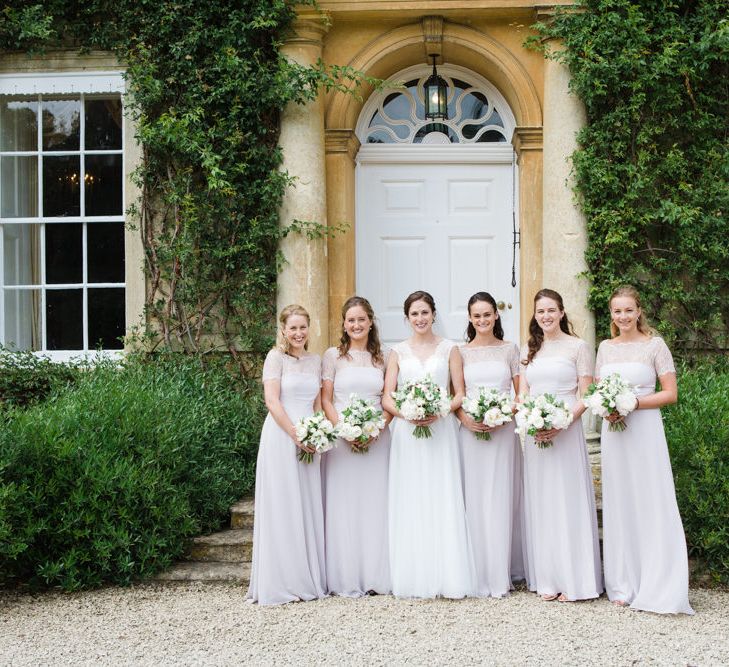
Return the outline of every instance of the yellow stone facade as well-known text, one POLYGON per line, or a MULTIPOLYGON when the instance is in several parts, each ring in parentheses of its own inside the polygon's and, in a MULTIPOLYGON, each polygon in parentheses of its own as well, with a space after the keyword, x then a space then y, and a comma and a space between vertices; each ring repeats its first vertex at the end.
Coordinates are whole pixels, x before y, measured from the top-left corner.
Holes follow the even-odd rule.
MULTIPOLYGON (((439 53, 438 62, 462 66, 491 81, 509 103, 517 124, 512 140, 519 167, 520 282, 521 332, 525 336, 535 291, 547 286, 562 292, 579 335, 594 342, 594 324, 586 302, 586 285, 576 277, 584 269, 585 225, 571 189, 569 156, 576 147, 575 134, 585 119, 581 105, 568 91, 568 74, 564 67, 524 48, 531 24, 548 16, 554 5, 510 0, 484 1, 408 2, 331 0, 319 3, 321 13, 302 8, 290 44, 296 61, 311 62, 320 56, 326 63, 344 65, 383 80, 410 66, 426 63, 428 54, 439 53), (301 43, 306 43, 307 56, 301 57, 301 43)), ((308 136, 281 142, 285 151, 297 152, 304 146, 317 175, 310 169, 307 176, 318 179, 324 150, 326 211, 317 220, 350 224, 348 231, 328 238, 325 255, 318 249, 306 253, 306 280, 283 275, 279 281, 279 303, 297 301, 311 307, 315 321, 321 321, 323 304, 327 303, 328 327, 321 326, 321 338, 315 324, 313 347, 320 351, 339 338, 341 303, 355 292, 355 167, 359 143, 354 129, 371 89, 366 87, 359 97, 335 91, 306 108, 308 136), (311 262, 313 251, 319 259, 311 262)), ((313 180, 289 190, 284 207, 286 218, 308 219, 315 212, 306 193, 313 180)), ((297 249, 294 255, 298 265, 302 256, 297 249)))

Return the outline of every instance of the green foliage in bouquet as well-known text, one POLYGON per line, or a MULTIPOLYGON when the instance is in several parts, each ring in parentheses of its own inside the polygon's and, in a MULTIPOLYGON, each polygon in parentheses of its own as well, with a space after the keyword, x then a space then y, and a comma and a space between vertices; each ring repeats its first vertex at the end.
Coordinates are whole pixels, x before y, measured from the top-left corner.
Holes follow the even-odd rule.
POLYGON ((195 357, 179 355, 153 359, 131 358, 120 368, 107 361, 79 375, 74 386, 30 407, 5 410, 0 439, 0 585, 59 586, 67 590, 95 587, 105 583, 126 584, 164 569, 183 553, 189 537, 219 528, 229 517, 229 506, 252 488, 257 444, 264 411, 259 384, 232 375, 222 362, 211 362, 205 369, 195 357))
POLYGON ((718 582, 729 583, 729 419, 729 359, 721 358, 712 362, 703 362, 692 368, 686 366, 679 370, 679 403, 662 410, 676 486, 676 492, 690 553, 705 563, 712 577, 718 582))
POLYGON ((113 51, 127 68, 126 112, 134 118, 142 150, 142 163, 134 177, 143 195, 126 218, 142 232, 147 278, 146 310, 150 327, 139 336, 149 350, 160 346, 202 354, 215 350, 230 352, 253 375, 261 354, 270 348, 274 321, 276 274, 283 259, 278 252, 279 239, 291 232, 322 236, 326 231, 318 221, 300 221, 287 228, 280 227, 278 211, 286 188, 296 185, 281 168, 282 154, 278 146, 280 111, 289 103, 303 103, 314 98, 323 87, 356 92, 364 78, 347 66, 328 66, 320 62, 308 68, 290 62, 279 51, 297 13, 289 0, 250 0, 203 2, 196 0, 87 0, 83 2, 9 0, 0 12, 0 49, 38 52, 49 48, 72 47, 113 51))
POLYGON ((586 104, 587 126, 579 133, 579 148, 573 156, 576 190, 588 223, 587 275, 591 281, 590 302, 597 314, 600 337, 608 336, 607 298, 619 283, 634 283, 645 297, 644 307, 674 347, 715 349, 729 346, 729 183, 728 119, 729 97, 729 22, 725 0, 583 0, 575 6, 558 9, 552 21, 535 24, 538 35, 527 42, 567 65, 572 73, 571 90, 586 104), (558 38, 565 50, 554 49, 555 43, 541 38, 558 38))

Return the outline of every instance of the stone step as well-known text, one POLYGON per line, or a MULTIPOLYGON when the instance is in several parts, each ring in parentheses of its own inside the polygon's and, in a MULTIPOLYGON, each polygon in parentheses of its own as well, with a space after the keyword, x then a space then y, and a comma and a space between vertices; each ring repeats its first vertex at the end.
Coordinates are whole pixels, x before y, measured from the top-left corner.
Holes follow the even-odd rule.
POLYGON ((224 530, 210 535, 197 537, 193 539, 189 552, 188 560, 202 562, 247 563, 251 561, 252 555, 253 531, 249 529, 224 530))
POLYGON ((155 576, 156 581, 185 581, 234 582, 247 585, 250 578, 250 563, 218 562, 195 562, 188 561, 177 563, 168 570, 155 576))
POLYGON ((242 499, 230 508, 231 520, 231 529, 252 529, 254 516, 254 500, 251 496, 242 499))

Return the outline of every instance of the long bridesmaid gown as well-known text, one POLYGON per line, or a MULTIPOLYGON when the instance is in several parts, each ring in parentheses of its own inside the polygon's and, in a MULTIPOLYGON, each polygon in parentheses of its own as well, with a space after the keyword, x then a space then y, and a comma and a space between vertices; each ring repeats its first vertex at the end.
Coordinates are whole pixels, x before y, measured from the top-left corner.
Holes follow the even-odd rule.
MULTIPOLYGON (((536 446, 533 438, 528 436, 525 441, 525 509, 527 544, 528 581, 530 589, 542 595, 562 594, 569 600, 597 598, 603 590, 594 489, 581 420, 577 420, 554 438, 552 447, 542 449, 536 446)), ((579 338, 565 335, 554 341, 546 340, 529 365, 521 367, 529 385, 531 395, 546 393, 555 395, 570 407, 577 401, 578 376, 592 376, 592 353, 586 343, 579 338)), ((526 360, 528 349, 522 348, 522 359, 526 360)))
MULTIPOLYGON (((627 603, 634 609, 662 613, 694 614, 688 599, 688 564, 685 537, 676 499, 670 460, 660 410, 656 409, 640 409, 625 417, 626 431, 609 431, 607 420, 603 423, 601 443, 602 451, 603 517, 605 583, 609 599, 627 603)), ((595 375, 603 378, 617 372, 632 385, 638 396, 654 393, 657 376, 675 372, 671 354, 662 338, 654 337, 647 340, 628 343, 604 341, 599 346, 595 375)))
MULTIPOLYGON (((464 505, 456 418, 452 414, 437 420, 431 425, 432 437, 425 439, 414 438, 412 424, 398 417, 393 420, 392 427, 389 484, 389 535, 392 590, 395 596, 409 598, 461 598, 475 593, 475 575, 464 505)), ((399 367, 398 386, 409 380, 421 380, 428 374, 438 385, 449 387, 449 358, 454 342, 442 339, 431 356, 424 360, 419 360, 405 340, 392 349, 397 354, 399 367)))
MULTIPOLYGON (((326 563, 328 589, 333 594, 349 597, 359 597, 371 591, 379 594, 390 593, 390 585, 387 519, 387 501, 390 442, 389 428, 385 428, 365 453, 353 452, 349 443, 339 438, 336 448, 327 453, 323 464, 324 476, 326 563)), ((352 393, 380 408, 384 381, 384 364, 374 364, 370 352, 350 350, 347 357, 340 356, 337 348, 329 348, 323 356, 322 380, 332 380, 334 387, 334 405, 339 414, 346 406, 352 393)))
MULTIPOLYGON (((523 457, 519 440, 511 422, 491 432, 489 441, 478 440, 473 432, 461 426, 460 434, 463 468, 465 506, 476 571, 476 596, 504 597, 513 588, 512 581, 525 579, 523 521, 523 457)), ((481 386, 511 393, 512 379, 519 375, 519 349, 514 343, 503 342, 496 345, 473 347, 461 346, 467 395, 475 395, 481 386)))
MULTIPOLYGON (((326 586, 323 507, 320 469, 321 457, 316 453, 311 464, 298 461, 296 445, 269 413, 262 428, 256 472, 254 534, 251 579, 247 597, 262 605, 273 605, 298 600, 309 600, 326 597, 326 586)), ((320 388, 321 361, 318 355, 306 355, 298 359, 273 348, 268 354, 263 367, 262 381, 278 380, 280 384, 280 400, 289 418, 294 422, 313 413, 313 405, 320 388)))

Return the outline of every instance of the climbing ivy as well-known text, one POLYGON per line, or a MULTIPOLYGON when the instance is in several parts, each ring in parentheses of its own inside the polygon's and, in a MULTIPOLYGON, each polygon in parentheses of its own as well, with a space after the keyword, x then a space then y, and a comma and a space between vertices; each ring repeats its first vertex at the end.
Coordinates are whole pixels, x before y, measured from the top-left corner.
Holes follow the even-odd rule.
POLYGON ((577 194, 586 216, 588 229, 587 274, 591 281, 590 302, 598 317, 599 335, 608 335, 607 297, 615 286, 625 282, 636 284, 644 295, 646 310, 660 330, 679 347, 713 349, 729 346, 729 226, 727 222, 729 159, 727 144, 729 101, 729 23, 725 0, 583 0, 577 7, 558 9, 553 20, 535 25, 539 38, 529 41, 549 57, 562 61, 570 68, 572 89, 586 105, 587 125, 578 135, 579 147, 573 157, 577 194), (555 49, 553 37, 562 42, 564 50, 555 49))
MULTIPOLYGON (((112 51, 127 66, 127 112, 134 117, 144 160, 134 176, 143 195, 128 217, 143 237, 147 278, 146 311, 149 326, 139 333, 149 348, 161 346, 201 354, 222 349, 241 359, 241 352, 258 354, 270 346, 277 270, 283 260, 276 249, 282 236, 298 228, 281 229, 278 212, 282 197, 293 181, 280 170, 282 157, 278 144, 280 110, 288 103, 302 103, 313 98, 322 88, 343 87, 362 79, 347 67, 299 66, 284 59, 279 48, 297 13, 289 0, 247 0, 204 2, 197 0, 47 0, 41 4, 16 0, 5 3, 0 24, 0 50, 40 51, 61 46, 112 51)), ((317 231, 317 221, 301 221, 299 231, 310 234, 317 231)))

